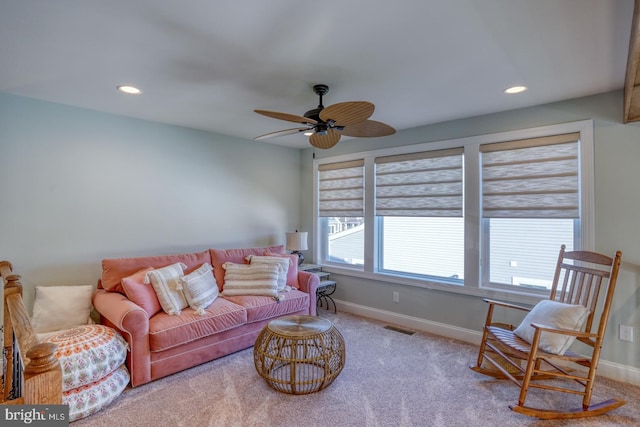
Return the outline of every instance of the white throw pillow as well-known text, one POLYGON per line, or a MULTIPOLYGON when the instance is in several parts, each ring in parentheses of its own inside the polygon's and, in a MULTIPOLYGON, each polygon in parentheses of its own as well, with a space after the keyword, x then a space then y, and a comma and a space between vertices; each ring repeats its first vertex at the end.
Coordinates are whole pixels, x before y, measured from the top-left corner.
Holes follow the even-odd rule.
POLYGON ((212 272, 213 270, 210 264, 204 263, 202 266, 180 279, 182 283, 184 294, 190 307, 195 310, 197 314, 202 315, 205 313, 205 309, 211 305, 218 296, 218 288, 212 272))
MULTIPOLYGON (((515 334, 529 343, 532 343, 535 330, 530 324, 536 323, 558 328, 577 331, 581 329, 585 322, 589 314, 589 310, 581 305, 572 305, 549 300, 545 300, 538 303, 526 316, 521 323, 514 331, 515 334)), ((545 332, 542 332, 538 348, 546 352, 561 355, 571 346, 577 337, 545 332)))
POLYGON ((181 315, 181 310, 189 306, 182 290, 182 284, 180 280, 184 274, 184 270, 188 267, 183 263, 179 262, 174 264, 147 272, 145 278, 145 283, 151 283, 158 297, 162 309, 169 315, 181 315))
POLYGON ((275 265, 279 266, 277 283, 278 291, 283 291, 287 285, 287 273, 289 268, 290 260, 289 258, 278 257, 272 256, 266 256, 250 255, 245 258, 253 265, 258 264, 268 264, 275 265))
POLYGON ((36 333, 41 333, 57 331, 71 328, 89 323, 90 319, 90 314, 92 306, 91 299, 93 292, 93 286, 89 285, 67 285, 63 286, 36 286, 32 320, 32 327, 36 333))
POLYGON ((279 266, 271 264, 256 264, 250 265, 227 262, 222 265, 225 270, 224 285, 222 295, 225 296, 250 295, 256 295, 277 297, 278 293, 277 286, 279 266))

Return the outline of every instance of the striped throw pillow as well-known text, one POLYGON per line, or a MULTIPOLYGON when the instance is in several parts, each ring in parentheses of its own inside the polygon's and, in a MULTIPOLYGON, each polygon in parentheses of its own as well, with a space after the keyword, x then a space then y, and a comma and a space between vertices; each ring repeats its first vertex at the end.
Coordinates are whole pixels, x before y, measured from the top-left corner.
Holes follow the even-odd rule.
POLYGON ((179 279, 184 275, 184 270, 188 267, 183 263, 179 262, 174 264, 147 272, 145 279, 145 283, 151 283, 158 297, 161 307, 168 315, 180 315, 182 309, 189 307, 182 290, 182 284, 179 279))
POLYGON ((183 287, 183 292, 190 307, 195 310, 198 315, 205 315, 205 309, 211 305, 218 296, 218 288, 212 272, 213 270, 209 263, 204 263, 197 269, 181 278, 180 280, 183 287))
POLYGON ((225 271, 225 280, 223 288, 222 296, 253 295, 259 295, 277 297, 278 292, 277 288, 278 284, 279 266, 271 264, 237 264, 228 262, 223 264, 225 271))
POLYGON ((278 272, 278 291, 283 291, 287 285, 287 275, 289 267, 290 262, 289 258, 286 258, 274 256, 266 256, 250 255, 245 258, 251 265, 260 264, 266 264, 275 265, 279 267, 278 272))

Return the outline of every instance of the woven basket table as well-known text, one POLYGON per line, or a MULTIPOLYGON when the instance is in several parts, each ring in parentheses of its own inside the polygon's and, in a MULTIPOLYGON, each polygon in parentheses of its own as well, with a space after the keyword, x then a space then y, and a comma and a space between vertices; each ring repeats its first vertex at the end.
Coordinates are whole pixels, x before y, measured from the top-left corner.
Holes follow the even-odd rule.
POLYGON ((314 316, 286 316, 272 321, 262 330, 257 338, 254 348, 254 361, 257 372, 271 387, 278 391, 296 395, 313 393, 322 390, 332 383, 342 370, 345 362, 345 345, 343 337, 330 321, 314 316))

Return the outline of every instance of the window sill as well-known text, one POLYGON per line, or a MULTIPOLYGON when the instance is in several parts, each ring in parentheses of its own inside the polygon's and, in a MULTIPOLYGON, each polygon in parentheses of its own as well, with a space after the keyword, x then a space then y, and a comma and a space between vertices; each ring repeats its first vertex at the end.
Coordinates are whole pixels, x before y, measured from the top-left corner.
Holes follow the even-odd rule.
POLYGON ((525 292, 517 290, 506 289, 502 287, 476 287, 453 284, 445 284, 427 280, 414 278, 405 276, 380 273, 372 273, 354 269, 341 267, 333 265, 323 265, 323 271, 329 272, 333 275, 339 275, 392 284, 398 284, 406 286, 412 286, 425 289, 472 296, 480 298, 485 298, 498 299, 504 301, 523 304, 534 305, 541 300, 548 297, 548 292, 525 292))

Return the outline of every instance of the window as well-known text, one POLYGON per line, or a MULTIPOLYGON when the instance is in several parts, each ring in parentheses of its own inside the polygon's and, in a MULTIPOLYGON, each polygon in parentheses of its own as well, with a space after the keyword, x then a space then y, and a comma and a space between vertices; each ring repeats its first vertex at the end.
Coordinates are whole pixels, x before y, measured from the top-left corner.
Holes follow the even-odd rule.
POLYGON ((559 248, 563 243, 569 249, 593 249, 593 122, 587 121, 399 147, 315 160, 316 175, 315 194, 317 261, 340 272, 378 280, 479 295, 500 292, 507 298, 523 295, 539 295, 548 289, 559 248))
POLYGON ((579 170, 579 132, 563 135, 489 144, 480 146, 481 153, 483 238, 485 254, 483 268, 483 284, 524 286, 532 288, 549 289, 551 282, 550 272, 554 269, 558 248, 565 243, 571 251, 575 239, 574 230, 579 228, 580 215, 579 170))
POLYGON ((451 282, 461 284, 464 278, 464 222, 462 217, 384 217, 380 219, 382 244, 379 261, 380 271, 421 276, 432 278, 447 279, 451 282))
POLYGON ((375 212, 378 224, 380 248, 378 265, 380 271, 402 273, 447 279, 461 283, 464 276, 463 169, 463 148, 379 157, 375 159, 375 212))
POLYGON ((551 274, 556 264, 559 247, 563 244, 567 245, 567 250, 573 250, 574 234, 574 220, 570 219, 500 218, 490 218, 485 220, 487 224, 487 231, 483 234, 488 241, 488 264, 485 268, 485 286, 491 284, 512 285, 537 289, 549 289, 551 285, 551 274))
POLYGON ((322 220, 324 232, 322 242, 325 249, 325 262, 329 262, 350 265, 364 265, 364 259, 364 168, 364 161, 360 160, 321 165, 319 169, 319 216, 322 220))

